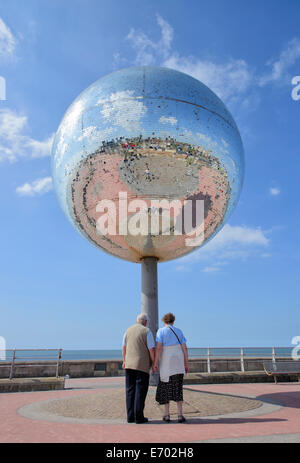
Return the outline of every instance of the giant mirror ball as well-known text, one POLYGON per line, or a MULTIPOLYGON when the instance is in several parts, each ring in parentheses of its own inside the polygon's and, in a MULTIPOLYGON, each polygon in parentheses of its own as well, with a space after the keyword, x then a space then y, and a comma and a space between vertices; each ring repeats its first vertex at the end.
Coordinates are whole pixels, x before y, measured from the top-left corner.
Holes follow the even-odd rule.
POLYGON ((63 211, 77 230, 94 245, 115 256, 133 262, 140 262, 143 257, 155 257, 161 262, 181 257, 199 247, 199 243, 187 245, 187 236, 191 236, 193 221, 188 231, 183 225, 180 234, 174 232, 179 218, 176 208, 171 209, 169 232, 163 228, 163 206, 155 208, 151 202, 155 200, 180 201, 181 216, 188 199, 193 212, 193 204, 200 200, 204 206, 202 237, 201 246, 215 235, 225 223, 237 202, 243 181, 244 163, 243 145, 235 121, 219 97, 201 82, 186 74, 167 68, 146 66, 123 69, 99 79, 79 95, 66 112, 55 136, 52 152, 52 171, 55 190, 63 211), (140 213, 147 214, 151 220, 156 215, 159 225, 154 231, 149 224, 146 233, 137 233, 140 213), (147 207, 138 209, 134 200, 142 200, 147 207), (115 206, 106 209, 97 206, 106 201, 115 206), (106 213, 106 224, 99 228, 100 217, 104 218, 106 213), (126 203, 127 218, 123 215, 126 203), (124 202, 120 202, 120 191, 124 202))

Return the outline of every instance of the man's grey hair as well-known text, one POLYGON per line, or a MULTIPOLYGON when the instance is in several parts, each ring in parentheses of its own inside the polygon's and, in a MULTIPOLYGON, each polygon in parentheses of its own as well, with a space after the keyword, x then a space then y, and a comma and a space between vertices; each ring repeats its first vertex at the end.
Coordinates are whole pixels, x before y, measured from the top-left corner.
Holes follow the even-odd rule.
POLYGON ((148 321, 148 317, 147 314, 143 313, 141 315, 140 313, 137 317, 137 323, 141 323, 143 321, 148 321))

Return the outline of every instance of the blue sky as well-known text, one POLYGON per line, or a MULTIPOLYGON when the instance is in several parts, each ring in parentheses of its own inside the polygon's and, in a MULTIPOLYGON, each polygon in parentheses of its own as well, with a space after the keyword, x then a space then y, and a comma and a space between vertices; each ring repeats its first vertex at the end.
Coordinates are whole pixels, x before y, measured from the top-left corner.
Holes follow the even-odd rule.
POLYGON ((1 222, 0 335, 5 337, 8 348, 61 347, 67 349, 100 349, 119 348, 123 332, 135 319, 140 307, 140 266, 119 260, 95 249, 74 230, 61 211, 52 188, 50 165, 51 142, 65 111, 82 90, 101 77, 120 68, 135 65, 160 65, 183 71, 202 81, 221 97, 236 120, 244 143, 246 163, 244 187, 237 207, 222 231, 207 246, 184 258, 159 265, 159 315, 171 311, 175 313, 177 326, 182 328, 191 347, 218 346, 289 346, 293 337, 300 335, 299 260, 299 138, 300 102, 292 98, 292 78, 300 74, 300 4, 298 0, 278 1, 191 1, 77 0, 0 0, 0 75, 6 82, 5 100, 0 90, 0 205, 1 222))

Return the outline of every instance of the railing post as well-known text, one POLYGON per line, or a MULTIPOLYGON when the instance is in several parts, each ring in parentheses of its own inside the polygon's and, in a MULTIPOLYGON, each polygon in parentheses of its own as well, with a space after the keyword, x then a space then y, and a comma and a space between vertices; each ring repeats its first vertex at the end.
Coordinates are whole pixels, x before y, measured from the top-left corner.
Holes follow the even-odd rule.
POLYGON ((13 377, 14 371, 15 355, 16 349, 14 349, 13 352, 13 356, 11 366, 9 379, 12 379, 13 377))
POLYGON ((244 348, 241 348, 241 358, 240 356, 241 364, 241 371, 244 372, 245 372, 244 363, 244 348))
POLYGON ((207 369, 208 373, 211 373, 210 357, 210 349, 208 346, 207 353, 207 369))
POLYGON ((275 349, 273 346, 272 351, 272 362, 275 363, 276 361, 275 349))
POLYGON ((61 359, 61 357, 62 349, 60 349, 62 348, 58 349, 57 365, 56 366, 56 378, 58 378, 59 374, 59 367, 61 359))

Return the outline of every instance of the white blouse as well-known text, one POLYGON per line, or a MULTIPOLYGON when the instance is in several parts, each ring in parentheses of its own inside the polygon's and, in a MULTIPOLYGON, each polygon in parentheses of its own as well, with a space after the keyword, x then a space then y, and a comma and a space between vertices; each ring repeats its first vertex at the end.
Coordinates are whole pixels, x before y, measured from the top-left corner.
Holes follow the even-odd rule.
POLYGON ((177 345, 165 346, 163 347, 161 352, 159 364, 160 364, 160 378, 161 382, 169 382, 169 377, 176 374, 185 374, 184 356, 182 348, 180 344, 175 344, 177 345))

